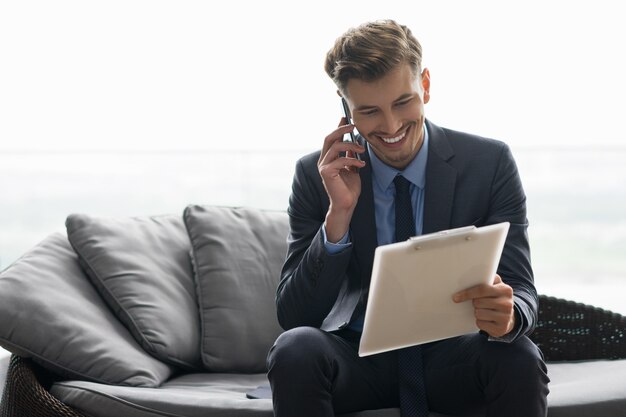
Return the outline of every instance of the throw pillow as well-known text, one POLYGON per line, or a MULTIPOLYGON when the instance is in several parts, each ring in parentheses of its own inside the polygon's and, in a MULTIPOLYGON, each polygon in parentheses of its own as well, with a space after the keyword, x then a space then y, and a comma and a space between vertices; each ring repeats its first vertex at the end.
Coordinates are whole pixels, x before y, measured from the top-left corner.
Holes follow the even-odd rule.
POLYGON ((265 211, 247 208, 233 208, 191 205, 186 208, 183 216, 193 249, 192 255, 201 317, 202 340, 201 351, 203 364, 212 372, 235 372, 250 373, 266 371, 266 355, 281 331, 277 320, 275 302, 275 293, 287 249, 288 219, 286 212, 265 211))
POLYGON ((148 387, 157 387, 171 376, 172 369, 146 353, 137 343, 129 332, 117 319, 102 300, 81 269, 76 255, 64 234, 56 233, 46 239, 19 259, 0 274, 0 345, 6 349, 25 358, 31 358, 46 368, 69 379, 79 379, 108 384, 148 387))
POLYGON ((104 300, 146 351, 164 362, 188 369, 198 369, 201 365, 200 360, 199 319, 189 253, 190 243, 181 217, 172 215, 148 217, 109 218, 93 217, 82 214, 74 214, 67 217, 66 224, 69 239, 88 275, 104 300))

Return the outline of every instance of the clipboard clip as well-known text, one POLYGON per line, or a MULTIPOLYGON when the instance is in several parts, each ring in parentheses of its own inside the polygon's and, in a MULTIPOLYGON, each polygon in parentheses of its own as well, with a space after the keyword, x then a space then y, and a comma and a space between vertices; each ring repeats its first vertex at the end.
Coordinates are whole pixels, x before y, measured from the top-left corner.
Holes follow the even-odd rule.
POLYGON ((471 225, 469 226, 461 227, 432 233, 418 236, 411 237, 407 240, 412 241, 421 241, 439 237, 446 236, 451 236, 459 234, 463 234, 471 231, 476 229, 476 226, 471 225))

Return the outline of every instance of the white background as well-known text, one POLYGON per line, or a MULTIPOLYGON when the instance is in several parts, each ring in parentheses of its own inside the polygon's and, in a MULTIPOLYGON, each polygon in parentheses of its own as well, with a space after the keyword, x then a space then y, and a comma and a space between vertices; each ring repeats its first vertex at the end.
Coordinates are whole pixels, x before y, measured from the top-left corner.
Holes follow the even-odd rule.
POLYGON ((339 119, 339 104, 332 84, 322 69, 324 56, 336 37, 349 27, 377 18, 392 18, 410 27, 424 47, 424 65, 431 70, 432 99, 426 115, 442 125, 507 140, 512 146, 622 146, 626 64, 623 51, 626 30, 618 2, 608 1, 370 1, 147 1, 2 1, 0 9, 0 150, 63 150, 314 149, 339 119))

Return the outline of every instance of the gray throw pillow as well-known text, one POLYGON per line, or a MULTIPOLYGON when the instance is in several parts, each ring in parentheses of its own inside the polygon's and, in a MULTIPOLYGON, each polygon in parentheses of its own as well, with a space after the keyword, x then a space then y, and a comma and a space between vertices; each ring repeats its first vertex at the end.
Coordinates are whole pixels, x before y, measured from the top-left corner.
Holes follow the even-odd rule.
POLYGON ((74 214, 67 217, 66 224, 69 239, 88 275, 104 300, 146 351, 164 362, 188 369, 197 369, 201 367, 200 354, 200 328, 199 317, 189 253, 191 246, 181 217, 172 215, 148 217, 108 218, 93 217, 82 214, 74 214))
POLYGON ((31 358, 43 366, 66 378, 81 379, 108 384, 148 387, 157 387, 171 376, 172 369, 146 353, 137 343, 129 332, 110 311, 81 269, 78 260, 67 239, 63 234, 57 233, 46 239, 19 259, 0 274, 0 346, 23 357, 31 358))
POLYGON ((286 212, 268 211, 246 208, 231 208, 191 205, 186 208, 183 217, 192 243, 196 285, 200 307, 202 334, 202 343, 201 347, 203 364, 211 371, 253 373, 266 371, 266 357, 270 348, 281 331, 276 314, 275 293, 287 249, 288 219, 286 212))

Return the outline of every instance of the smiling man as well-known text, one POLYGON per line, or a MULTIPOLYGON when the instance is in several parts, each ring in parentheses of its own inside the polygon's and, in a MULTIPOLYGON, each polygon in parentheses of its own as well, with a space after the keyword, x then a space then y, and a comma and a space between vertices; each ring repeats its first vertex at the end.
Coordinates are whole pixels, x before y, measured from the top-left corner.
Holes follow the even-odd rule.
POLYGON ((445 414, 520 417, 545 416, 548 379, 540 350, 527 337, 537 321, 537 295, 534 287, 527 233, 525 196, 513 157, 503 142, 441 128, 425 118, 424 107, 430 98, 430 73, 421 65, 422 47, 407 28, 392 21, 376 21, 353 28, 340 37, 327 55, 325 68, 350 108, 354 125, 346 124, 346 119, 324 139, 321 151, 303 157, 297 164, 289 206, 290 224, 289 249, 277 292, 278 319, 285 330, 267 356, 275 416, 327 416, 367 409, 400 407, 403 417, 428 415, 429 410, 445 414), (357 356, 375 248, 414 235, 470 225, 481 226, 506 221, 511 223, 500 264, 492 284, 470 288, 452 296, 454 302, 471 302, 480 332, 363 358, 357 356), (343 136, 358 127, 358 143, 343 142, 343 136), (360 153, 361 160, 351 157, 360 153))

